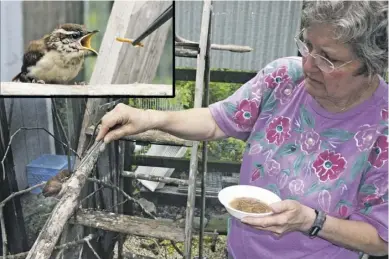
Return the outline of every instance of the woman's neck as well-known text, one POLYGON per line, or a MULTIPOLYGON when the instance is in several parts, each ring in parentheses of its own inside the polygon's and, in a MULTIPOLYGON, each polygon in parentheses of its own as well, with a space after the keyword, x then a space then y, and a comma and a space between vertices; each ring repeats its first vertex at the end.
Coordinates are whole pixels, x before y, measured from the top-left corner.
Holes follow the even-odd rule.
POLYGON ((374 76, 370 82, 370 84, 368 80, 365 84, 362 84, 360 88, 353 94, 348 98, 344 98, 341 100, 336 100, 328 98, 321 98, 313 97, 319 104, 321 106, 329 112, 334 113, 339 113, 347 111, 357 106, 365 101, 371 97, 379 86, 379 76, 374 76), (368 85, 366 88, 366 84, 368 85))

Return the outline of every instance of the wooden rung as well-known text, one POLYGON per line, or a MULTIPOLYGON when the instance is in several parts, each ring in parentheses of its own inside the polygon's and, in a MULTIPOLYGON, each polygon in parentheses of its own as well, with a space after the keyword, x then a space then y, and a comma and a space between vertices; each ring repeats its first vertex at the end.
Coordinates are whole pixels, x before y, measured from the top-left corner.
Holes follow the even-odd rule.
MULTIPOLYGON (((121 140, 125 140, 134 141, 144 142, 152 144, 166 145, 177 146, 184 146, 191 147, 192 145, 192 141, 185 140, 164 132, 156 130, 150 130, 145 132, 128 136, 121 138, 121 140)), ((94 130, 94 126, 90 126, 86 131, 86 134, 91 135, 92 135, 94 130)), ((96 131, 96 135, 97 135, 100 125, 96 131)))
POLYGON ((147 180, 152 181, 165 183, 179 185, 187 186, 188 185, 188 181, 187 180, 177 179, 178 178, 163 177, 154 175, 150 175, 139 173, 132 172, 128 171, 123 171, 122 175, 125 177, 129 177, 137 179, 147 180))
POLYGON ((186 49, 199 50, 199 44, 194 42, 175 42, 175 46, 177 50, 177 46, 178 47, 182 49, 186 49))
POLYGON ((183 49, 175 49, 175 56, 179 57, 196 58, 197 58, 198 54, 198 52, 193 50, 183 49))
POLYGON ((72 224, 77 224, 89 227, 101 229, 108 231, 152 238, 158 238, 180 242, 183 242, 185 238, 184 229, 172 221, 164 220, 157 220, 145 218, 107 212, 92 210, 80 209, 74 214, 76 215, 68 220, 72 224))
MULTIPOLYGON (((209 189, 205 189, 205 195, 208 197, 217 197, 219 192, 220 192, 220 189, 213 188, 211 189, 207 188, 209 189)), ((189 193, 187 188, 180 188, 179 187, 178 192, 185 194, 189 193)), ((201 195, 201 190, 200 188, 196 188, 196 195, 201 195)))
POLYGON ((239 183, 239 177, 232 177, 226 176, 222 176, 222 180, 223 184, 234 185, 240 184, 239 183))
MULTIPOLYGON (((139 155, 129 156, 129 162, 132 165, 144 166, 157 167, 174 168, 178 171, 189 171, 190 160, 185 158, 167 157, 159 156, 139 155)), ((239 173, 240 171, 241 163, 237 162, 221 161, 217 161, 207 160, 207 172, 218 172, 223 175, 234 173, 239 173)), ((203 162, 199 159, 199 165, 203 162)))

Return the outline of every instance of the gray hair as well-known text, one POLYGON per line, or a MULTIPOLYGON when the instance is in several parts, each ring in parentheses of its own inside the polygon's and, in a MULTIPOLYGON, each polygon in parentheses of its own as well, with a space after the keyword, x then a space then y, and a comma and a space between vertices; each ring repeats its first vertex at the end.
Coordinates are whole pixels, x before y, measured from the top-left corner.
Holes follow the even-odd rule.
POLYGON ((302 21, 303 27, 308 27, 313 24, 328 24, 334 26, 335 39, 349 45, 354 55, 361 61, 362 65, 356 72, 356 75, 372 76, 376 74, 382 75, 388 69, 388 1, 322 1, 318 1, 307 1, 303 12, 302 21))

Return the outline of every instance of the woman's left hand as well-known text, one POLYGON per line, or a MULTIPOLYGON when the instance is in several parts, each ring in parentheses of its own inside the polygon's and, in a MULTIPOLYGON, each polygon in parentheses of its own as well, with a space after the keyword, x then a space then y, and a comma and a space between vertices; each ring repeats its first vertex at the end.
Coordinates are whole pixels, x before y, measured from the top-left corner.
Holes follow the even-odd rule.
POLYGON ((307 232, 313 224, 315 217, 315 213, 313 209, 306 206, 294 200, 284 200, 279 202, 271 204, 270 206, 272 209, 274 214, 267 216, 259 218, 251 217, 246 217, 241 220, 241 222, 252 226, 258 229, 263 230, 270 231, 279 236, 285 233, 293 231, 298 231, 307 232))

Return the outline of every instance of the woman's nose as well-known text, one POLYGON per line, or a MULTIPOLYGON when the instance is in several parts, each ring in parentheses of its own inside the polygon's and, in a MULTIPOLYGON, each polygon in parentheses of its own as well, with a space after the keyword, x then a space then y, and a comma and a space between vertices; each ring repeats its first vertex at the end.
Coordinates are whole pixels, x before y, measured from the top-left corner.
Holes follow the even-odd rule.
POLYGON ((307 57, 304 57, 303 60, 303 67, 304 71, 309 72, 318 72, 319 70, 315 62, 315 58, 310 55, 307 55, 307 57))

